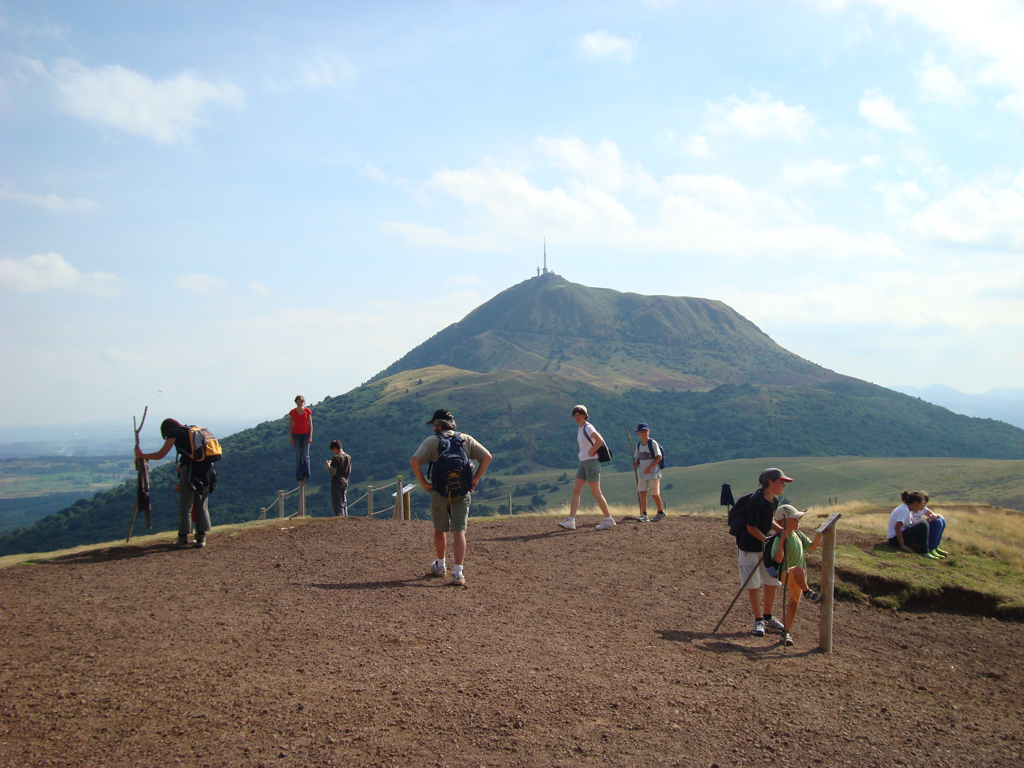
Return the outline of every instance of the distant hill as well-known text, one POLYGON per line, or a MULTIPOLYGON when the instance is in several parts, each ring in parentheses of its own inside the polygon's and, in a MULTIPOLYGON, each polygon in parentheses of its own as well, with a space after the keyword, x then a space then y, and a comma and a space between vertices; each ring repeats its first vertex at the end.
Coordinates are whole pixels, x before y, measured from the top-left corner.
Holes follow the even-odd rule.
MULTIPOLYGON (((820 456, 1024 458, 1024 431, 995 420, 968 418, 918 399, 827 370, 788 352, 723 303, 699 299, 642 296, 580 286, 548 274, 511 287, 411 351, 367 384, 315 405, 314 483, 326 483, 327 441, 338 436, 353 457, 353 484, 390 482, 398 473, 409 478, 409 457, 429 431, 425 422, 438 406, 454 411, 460 428, 480 439, 494 454, 492 473, 519 474, 542 468, 576 467, 576 428, 569 415, 573 403, 585 402, 616 456, 612 467, 623 472, 630 468, 624 432, 648 420, 673 466, 767 456, 820 456)), ((284 417, 226 437, 219 484, 210 504, 217 524, 250 520, 282 490, 294 487, 294 461, 284 417)), ((134 492, 129 484, 73 505, 25 530, 0 537, 0 555, 38 551, 119 538, 126 530, 134 492)), ((153 471, 156 530, 176 529, 177 506, 170 467, 153 471)), ((329 511, 325 493, 312 496, 310 510, 319 515, 329 511)))
POLYGON ((896 391, 913 396, 943 407, 960 414, 974 417, 996 419, 1020 428, 1024 428, 1024 388, 1016 387, 1006 387, 994 388, 984 393, 974 395, 964 393, 952 388, 939 385, 933 385, 923 388, 908 386, 891 387, 896 391))

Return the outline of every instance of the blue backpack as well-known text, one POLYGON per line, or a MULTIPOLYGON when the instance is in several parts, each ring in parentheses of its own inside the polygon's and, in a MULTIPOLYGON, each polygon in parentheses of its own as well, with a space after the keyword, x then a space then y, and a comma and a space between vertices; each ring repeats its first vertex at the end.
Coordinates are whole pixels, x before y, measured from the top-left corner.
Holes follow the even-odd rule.
POLYGON ((465 447, 465 441, 458 432, 449 438, 439 435, 438 458, 432 464, 430 470, 430 481, 434 490, 446 496, 464 496, 472 489, 473 468, 465 447))

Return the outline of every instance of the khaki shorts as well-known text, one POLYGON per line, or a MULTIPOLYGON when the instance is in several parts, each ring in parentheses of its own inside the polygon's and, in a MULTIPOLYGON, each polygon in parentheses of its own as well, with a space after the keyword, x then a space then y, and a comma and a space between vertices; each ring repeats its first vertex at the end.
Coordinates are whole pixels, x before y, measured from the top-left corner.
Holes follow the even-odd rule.
POLYGON ((660 496, 660 477, 654 477, 653 474, 647 475, 641 472, 638 476, 638 491, 643 492, 649 492, 655 496, 660 496))
POLYGON ((600 461, 596 457, 588 460, 581 461, 575 478, 585 480, 588 482, 598 482, 600 479, 600 461))
POLYGON ((763 562, 759 563, 761 553, 738 550, 738 561, 740 582, 741 586, 746 582, 746 589, 751 590, 758 589, 762 586, 780 586, 781 582, 777 579, 772 577, 765 569, 763 562), (746 581, 756 566, 757 570, 747 583, 746 581))
POLYGON ((444 532, 466 532, 472 494, 468 493, 463 496, 455 496, 451 498, 451 510, 449 515, 448 497, 432 491, 430 509, 435 531, 444 532))

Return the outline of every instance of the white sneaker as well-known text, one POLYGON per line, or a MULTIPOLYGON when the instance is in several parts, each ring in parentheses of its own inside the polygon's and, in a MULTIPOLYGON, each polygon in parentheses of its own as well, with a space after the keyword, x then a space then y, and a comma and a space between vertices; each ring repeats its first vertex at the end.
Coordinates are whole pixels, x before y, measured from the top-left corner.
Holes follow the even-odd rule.
POLYGON ((609 529, 615 526, 616 524, 613 518, 609 516, 603 519, 601 523, 596 526, 596 530, 604 530, 609 529))
POLYGON ((430 570, 433 576, 444 578, 446 575, 446 565, 442 565, 439 567, 436 560, 430 565, 430 570))
POLYGON ((640 523, 645 523, 650 522, 650 518, 646 514, 642 514, 637 518, 637 522, 640 523))
POLYGON ((658 522, 664 519, 665 519, 666 515, 664 511, 659 511, 655 517, 653 518, 653 522, 658 522))
POLYGON ((559 526, 567 530, 576 530, 576 525, 575 520, 572 516, 565 518, 565 520, 558 523, 559 526))

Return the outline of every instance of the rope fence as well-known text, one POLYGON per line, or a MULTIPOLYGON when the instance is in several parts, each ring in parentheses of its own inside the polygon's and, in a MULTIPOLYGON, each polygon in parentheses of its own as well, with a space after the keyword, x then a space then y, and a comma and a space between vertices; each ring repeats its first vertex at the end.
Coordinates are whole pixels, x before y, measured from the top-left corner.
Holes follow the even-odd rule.
MULTIPOLYGON (((391 508, 393 519, 411 520, 411 504, 410 493, 415 484, 402 485, 403 476, 398 476, 394 482, 381 486, 367 486, 366 492, 356 500, 348 503, 349 508, 353 507, 364 499, 368 500, 366 517, 371 520, 379 511, 388 512, 388 507, 384 507, 380 510, 374 511, 374 493, 384 491, 392 487, 396 487, 401 490, 394 493, 395 501, 391 508)), ((267 519, 267 511, 276 505, 278 511, 277 519, 289 519, 295 517, 304 517, 306 513, 305 494, 305 482, 301 480, 298 486, 288 491, 279 490, 276 502, 269 507, 261 507, 258 519, 263 520, 267 519), (298 510, 286 516, 284 498, 299 491, 298 510)))

